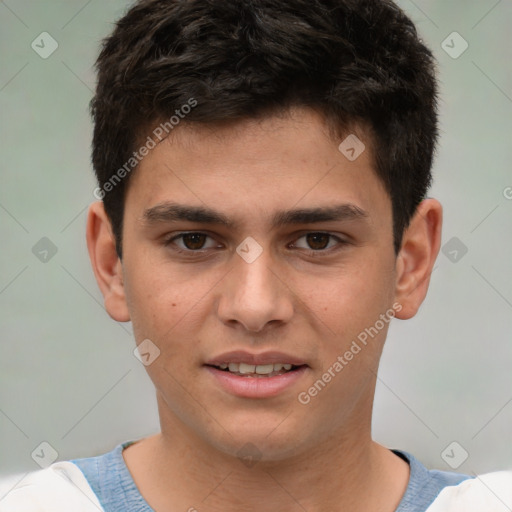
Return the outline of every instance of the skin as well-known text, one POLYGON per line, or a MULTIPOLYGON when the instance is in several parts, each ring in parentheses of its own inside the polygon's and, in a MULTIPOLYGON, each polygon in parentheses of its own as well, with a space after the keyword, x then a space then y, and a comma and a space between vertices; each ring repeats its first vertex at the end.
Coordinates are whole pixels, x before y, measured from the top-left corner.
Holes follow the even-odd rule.
POLYGON ((398 319, 412 318, 423 301, 440 244, 442 207, 434 198, 422 201, 404 236, 398 257, 393 250, 391 199, 373 169, 371 141, 358 131, 367 149, 352 163, 337 149, 340 141, 329 136, 323 117, 313 111, 297 107, 284 115, 215 126, 183 124, 146 156, 130 180, 125 203, 122 261, 117 257, 111 227, 101 202, 90 205, 86 237, 92 265, 110 317, 118 321, 132 321, 137 344, 149 338, 161 353, 146 369, 156 388, 162 432, 140 441, 123 451, 125 462, 145 500, 156 510, 245 511, 261 510, 286 512, 332 510, 393 512, 404 494, 409 478, 409 464, 371 439, 371 419, 376 375, 388 324, 305 406, 297 400, 298 393, 308 390, 366 328, 373 326, 383 313, 399 303, 398 319), (276 396, 260 399, 237 397, 223 390, 203 365, 211 358, 239 348, 256 354, 275 349, 303 359, 309 366, 299 380, 276 396), (185 221, 151 223, 144 219, 144 211, 167 201, 214 209, 236 223, 233 227, 185 221), (365 217, 272 227, 272 216, 276 211, 330 206, 351 203, 366 213, 365 217), (250 235, 262 248, 261 256, 249 264, 235 250, 250 235), (242 462, 238 451, 249 442, 258 449, 258 460, 250 467, 242 462), (209 235, 198 240, 179 239, 166 246, 165 240, 191 230, 209 235), (333 238, 309 239, 307 233, 332 233, 333 238), (199 256, 191 252, 198 247, 204 251, 199 256), (190 251, 179 255, 177 248, 190 251))

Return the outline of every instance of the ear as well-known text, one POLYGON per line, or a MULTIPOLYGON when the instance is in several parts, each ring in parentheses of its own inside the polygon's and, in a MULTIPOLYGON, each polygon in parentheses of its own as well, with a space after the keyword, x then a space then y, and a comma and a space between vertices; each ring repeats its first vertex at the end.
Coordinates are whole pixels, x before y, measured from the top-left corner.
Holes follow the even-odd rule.
POLYGON ((398 255, 396 267, 397 275, 395 294, 395 299, 403 308, 397 313, 396 317, 402 319, 409 319, 416 314, 426 295, 428 288, 433 267, 440 248, 442 220, 442 206, 436 199, 426 199, 418 205, 417 210, 403 236, 401 249, 398 255))
POLYGON ((96 280, 103 295, 105 307, 109 315, 118 322, 125 322, 130 320, 124 289, 122 264, 117 254, 115 246, 115 240, 109 219, 105 212, 102 200, 90 205, 87 220, 86 236, 89 255, 96 280))

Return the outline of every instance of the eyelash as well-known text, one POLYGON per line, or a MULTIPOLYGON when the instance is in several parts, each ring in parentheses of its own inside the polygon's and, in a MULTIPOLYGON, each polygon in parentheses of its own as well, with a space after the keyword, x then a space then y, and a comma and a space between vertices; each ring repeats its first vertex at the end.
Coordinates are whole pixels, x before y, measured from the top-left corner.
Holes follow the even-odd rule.
MULTIPOLYGON (((339 250, 344 246, 348 245, 350 243, 328 232, 316 231, 312 231, 303 234, 296 240, 298 240, 309 235, 326 235, 330 237, 330 239, 335 239, 338 243, 338 247, 332 248, 312 250, 314 249, 305 249, 299 248, 301 251, 309 256, 316 257, 327 255, 334 251, 339 250)), ((202 232, 197 232, 183 232, 168 239, 164 240, 164 247, 170 247, 175 240, 181 239, 186 235, 202 235, 214 239, 209 234, 202 232)), ((171 249, 179 254, 193 255, 194 254, 201 255, 207 252, 210 249, 197 249, 199 250, 185 249, 177 247, 171 249)), ((331 240, 328 241, 328 246, 331 240)))

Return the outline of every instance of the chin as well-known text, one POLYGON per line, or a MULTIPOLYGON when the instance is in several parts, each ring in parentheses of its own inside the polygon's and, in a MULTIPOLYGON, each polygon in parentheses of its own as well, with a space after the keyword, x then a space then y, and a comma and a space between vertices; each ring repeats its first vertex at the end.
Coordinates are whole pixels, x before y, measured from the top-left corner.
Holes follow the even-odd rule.
MULTIPOLYGON (((287 415, 278 418, 274 415, 266 418, 258 417, 254 415, 247 415, 243 421, 240 417, 235 421, 222 423, 225 430, 221 427, 214 432, 209 432, 208 442, 215 448, 227 455, 236 457, 243 461, 276 462, 285 460, 298 455, 302 448, 306 450, 307 441, 303 427, 294 421, 284 420, 287 415)), ((312 431, 310 438, 313 440, 316 437, 312 431)))

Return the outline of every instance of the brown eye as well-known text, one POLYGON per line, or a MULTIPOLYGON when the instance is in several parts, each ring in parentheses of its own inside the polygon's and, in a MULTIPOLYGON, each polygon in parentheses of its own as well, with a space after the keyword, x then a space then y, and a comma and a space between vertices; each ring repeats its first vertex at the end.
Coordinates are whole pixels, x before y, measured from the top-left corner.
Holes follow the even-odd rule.
POLYGON ((200 233, 190 233, 186 234, 183 234, 181 237, 186 248, 190 250, 197 250, 201 249, 204 245, 207 235, 200 233))
POLYGON ((301 249, 302 253, 311 256, 320 256, 324 255, 326 256, 348 245, 347 241, 335 235, 328 232, 309 232, 299 237, 291 246, 295 248, 301 249))
POLYGON ((310 248, 314 250, 318 250, 325 249, 329 243, 330 235, 326 233, 311 233, 306 235, 306 239, 308 244, 310 248))
POLYGON ((219 246, 212 237, 206 233, 200 232, 185 232, 167 239, 163 242, 166 247, 169 247, 180 253, 201 253, 211 249, 218 248, 219 246))

